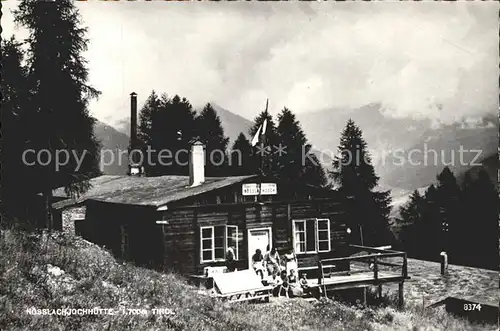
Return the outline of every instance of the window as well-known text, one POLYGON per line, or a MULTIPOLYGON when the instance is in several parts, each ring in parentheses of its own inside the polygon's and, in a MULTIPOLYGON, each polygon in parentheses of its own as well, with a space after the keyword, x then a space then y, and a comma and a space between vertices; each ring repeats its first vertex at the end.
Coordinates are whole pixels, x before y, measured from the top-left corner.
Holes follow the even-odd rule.
POLYGON ((299 220, 293 221, 294 227, 294 246, 296 253, 313 253, 330 251, 331 247, 330 232, 330 219, 308 219, 306 220, 299 220))
POLYGON ((330 251, 330 247, 331 243, 330 238, 330 220, 328 219, 317 219, 317 223, 318 243, 318 252, 321 252, 330 251))
POLYGON ((239 236, 238 227, 230 225, 226 226, 217 226, 201 227, 201 262, 208 262, 224 260, 226 251, 230 246, 234 249, 236 261, 239 257, 239 236))

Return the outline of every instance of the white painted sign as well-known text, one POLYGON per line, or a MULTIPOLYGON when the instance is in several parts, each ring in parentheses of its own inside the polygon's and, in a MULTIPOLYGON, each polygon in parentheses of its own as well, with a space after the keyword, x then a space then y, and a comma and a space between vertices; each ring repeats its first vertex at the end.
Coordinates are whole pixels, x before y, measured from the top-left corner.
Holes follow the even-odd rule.
POLYGON ((262 183, 260 189, 261 190, 260 194, 263 195, 273 195, 277 194, 277 184, 275 183, 262 183))
POLYGON ((249 183, 247 184, 243 184, 242 187, 242 193, 244 196, 255 195, 273 195, 277 194, 277 184, 275 183, 263 183, 259 184, 255 183, 249 183))

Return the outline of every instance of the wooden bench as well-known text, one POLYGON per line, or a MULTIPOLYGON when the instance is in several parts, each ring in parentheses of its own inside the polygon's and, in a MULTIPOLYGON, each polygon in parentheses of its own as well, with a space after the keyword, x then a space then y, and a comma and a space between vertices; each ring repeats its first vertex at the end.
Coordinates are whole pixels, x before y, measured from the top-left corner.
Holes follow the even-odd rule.
POLYGON ((257 290, 251 291, 246 290, 235 292, 228 293, 224 294, 217 294, 213 296, 226 301, 234 302, 247 301, 255 301, 262 300, 262 298, 264 302, 269 302, 272 295, 273 286, 266 286, 257 290))
POLYGON ((213 279, 215 291, 214 297, 232 302, 247 301, 254 301, 263 300, 268 303, 272 294, 273 286, 265 286, 262 284, 260 276, 257 275, 254 270, 247 269, 239 271, 217 274, 213 274, 213 279))

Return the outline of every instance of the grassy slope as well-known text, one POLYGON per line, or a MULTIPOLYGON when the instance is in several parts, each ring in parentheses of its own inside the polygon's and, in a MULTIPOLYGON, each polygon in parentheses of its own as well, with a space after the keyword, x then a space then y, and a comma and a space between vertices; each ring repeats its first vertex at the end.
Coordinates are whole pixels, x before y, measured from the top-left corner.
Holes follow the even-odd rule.
POLYGON ((0 243, 0 330, 199 330, 406 330, 481 330, 480 326, 473 326, 464 321, 450 317, 440 310, 424 311, 418 307, 411 307, 401 313, 391 308, 359 309, 328 300, 312 303, 298 299, 284 301, 274 300, 269 304, 228 304, 200 295, 177 275, 160 273, 118 262, 107 252, 94 245, 76 237, 57 234, 50 235, 45 234, 29 235, 9 230, 2 233, 0 243), (117 308, 121 307, 146 309, 159 308, 170 308, 176 315, 126 316, 122 315, 52 316, 29 316, 25 310, 30 307, 41 308, 117 308), (57 276, 49 271, 52 265, 58 267, 65 272, 57 276))

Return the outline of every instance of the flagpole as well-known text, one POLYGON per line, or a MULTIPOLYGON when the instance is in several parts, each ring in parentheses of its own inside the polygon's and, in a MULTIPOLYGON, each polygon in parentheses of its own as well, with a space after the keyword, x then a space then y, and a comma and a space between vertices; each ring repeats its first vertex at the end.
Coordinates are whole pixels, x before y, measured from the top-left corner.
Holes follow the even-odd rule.
MULTIPOLYGON (((264 148, 266 136, 264 130, 266 128, 263 128, 263 133, 262 131, 263 139, 261 142, 261 152, 262 150, 261 157, 261 172, 259 188, 258 201, 262 203, 262 198, 261 194, 262 188, 262 184, 264 173, 264 148)), ((266 99, 266 106, 264 114, 264 120, 262 125, 264 125, 264 123, 267 119, 268 111, 268 99, 266 99)))

